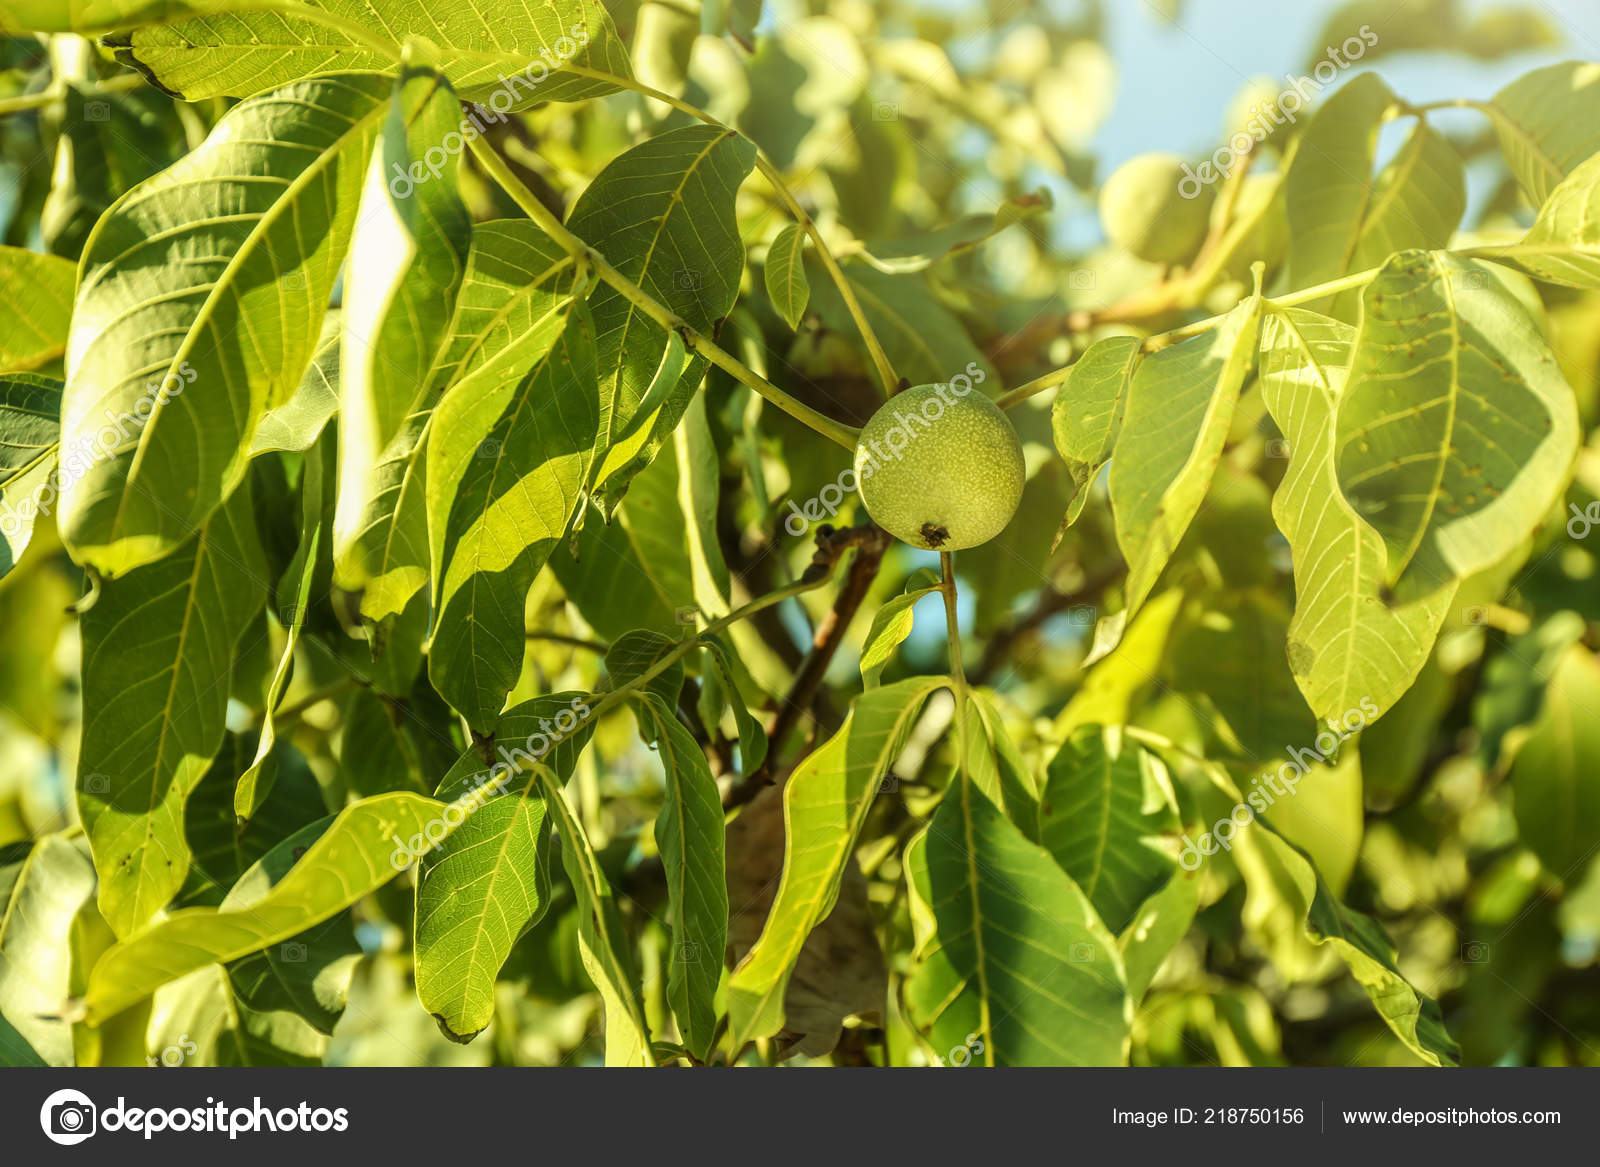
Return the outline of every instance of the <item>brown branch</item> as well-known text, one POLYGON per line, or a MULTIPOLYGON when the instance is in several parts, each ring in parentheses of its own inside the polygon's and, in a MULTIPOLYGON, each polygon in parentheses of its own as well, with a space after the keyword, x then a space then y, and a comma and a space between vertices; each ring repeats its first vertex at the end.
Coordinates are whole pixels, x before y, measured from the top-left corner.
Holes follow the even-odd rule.
POLYGON ((1051 587, 1042 589, 1032 608, 989 638, 979 662, 971 672, 971 685, 978 686, 989 684, 1007 661, 1016 642, 1040 627, 1051 617, 1076 607, 1098 601, 1106 589, 1124 574, 1126 566, 1117 559, 1089 574, 1081 585, 1066 593, 1051 587))
POLYGON ((785 739, 807 711, 813 711, 827 670, 850 625, 871 586, 892 541, 890 536, 874 524, 834 531, 826 529, 818 536, 819 550, 803 579, 819 571, 825 573, 845 550, 854 546, 858 551, 830 610, 818 625, 811 646, 768 727, 768 755, 763 764, 729 789, 723 801, 726 809, 744 805, 769 786, 776 784, 774 760, 785 739))
POLYGON ((537 631, 525 631, 525 640, 547 642, 572 648, 586 650, 603 656, 608 650, 608 646, 601 642, 565 634, 537 631))

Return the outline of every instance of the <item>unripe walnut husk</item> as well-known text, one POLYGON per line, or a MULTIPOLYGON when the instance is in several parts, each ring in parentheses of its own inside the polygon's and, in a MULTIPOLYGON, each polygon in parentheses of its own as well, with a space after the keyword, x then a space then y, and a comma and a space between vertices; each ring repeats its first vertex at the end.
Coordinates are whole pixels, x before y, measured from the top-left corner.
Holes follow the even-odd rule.
POLYGON ((1026 479, 1021 442, 1007 417, 991 400, 970 389, 964 393, 946 384, 928 384, 901 391, 878 410, 861 431, 854 464, 863 503, 873 519, 897 539, 926 550, 951 551, 978 546, 1000 533, 1015 515, 1026 479))
POLYGON ((1198 184, 1185 170, 1182 160, 1170 154, 1150 153, 1137 156, 1118 168, 1103 185, 1098 204, 1102 224, 1111 242, 1141 259, 1160 264, 1183 263, 1194 257, 1205 237, 1215 192, 1208 186, 1198 184), (1194 198, 1185 198, 1179 188, 1187 179, 1190 186, 1201 185, 1194 198))

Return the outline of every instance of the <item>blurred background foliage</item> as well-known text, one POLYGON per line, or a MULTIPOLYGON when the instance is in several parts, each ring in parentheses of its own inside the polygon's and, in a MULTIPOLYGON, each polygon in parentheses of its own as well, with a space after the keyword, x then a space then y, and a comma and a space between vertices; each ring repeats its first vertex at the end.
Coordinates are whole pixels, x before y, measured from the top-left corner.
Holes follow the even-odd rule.
MULTIPOLYGON (((1591 3, 1333 2, 968 3, 963 0, 610 0, 641 79, 702 106, 758 141, 828 229, 899 372, 922 383, 975 363, 993 387, 1023 384, 1111 331, 1153 331, 1237 301, 1248 264, 1232 264, 1198 302, 1137 321, 1105 321, 1103 311, 1160 283, 1162 270, 1106 245, 1094 207, 1098 183, 1131 155, 1161 149, 1196 161, 1220 145, 1247 108, 1366 23, 1379 39, 1354 74, 1371 65, 1409 101, 1487 96, 1512 78, 1553 60, 1600 56, 1600 15, 1591 3)), ((1554 811, 1515 794, 1509 776, 1575 758, 1600 782, 1600 537, 1577 538, 1555 519, 1510 560, 1463 587, 1422 677, 1336 766, 1315 768, 1279 823, 1312 853, 1336 891, 1389 929, 1408 980, 1437 997, 1467 1064, 1600 1064, 1600 877, 1594 804, 1554 811), (1581 828, 1563 848, 1536 847, 1530 825, 1557 814, 1581 828)), ((1030 758, 1047 759, 1077 724, 1125 721, 1230 762, 1245 780, 1317 733, 1282 652, 1294 581, 1268 506, 1285 461, 1259 394, 1247 389, 1207 505, 1117 655, 1086 669, 1090 632, 1120 566, 1101 483, 1075 529, 1055 545, 1072 484, 1052 450, 1047 397, 1015 410, 1031 475, 1020 516, 994 544, 959 561, 972 679, 997 691, 1013 737, 1030 758)), ((1157 974, 1134 1025, 1134 1064, 1413 1064, 1333 953, 1306 942, 1263 855, 1239 848, 1208 865, 1192 927, 1157 974)), ((468 1047, 444 1041, 409 983, 407 888, 393 884, 339 923, 354 937, 324 975, 342 1014, 330 1038, 308 1033, 306 1053, 334 1064, 535 1064, 595 1060, 597 1001, 577 959, 574 899, 557 866, 554 906, 511 955, 492 1032, 468 1047)), ((148 86, 95 87, 118 69, 74 37, 0 42, 0 99, 36 90, 49 73, 72 81, 66 105, 0 120, 0 225, 6 242, 75 259, 90 224, 115 197, 200 142, 226 102, 178 103, 148 86)), ((43 526, 23 561, 0 581, 0 866, 14 878, 19 845, 69 824, 76 771, 79 574, 43 526)), ((526 670, 512 702, 557 689, 594 689, 602 674, 592 644, 641 625, 675 633, 678 602, 693 593, 671 449, 638 479, 616 525, 587 524, 577 556, 561 552, 529 596, 526 670)), ((784 501, 812 498, 845 467, 845 454, 712 373, 704 421, 723 458, 717 541, 737 599, 795 578, 811 554, 808 540, 783 537, 784 501)), ((402 702, 336 687, 343 671, 321 638, 307 638, 278 725, 280 765, 303 769, 330 807, 398 772, 429 790, 452 759, 419 724, 453 726, 424 681, 402 702)), ((759 295, 747 296, 723 328, 724 343, 800 399, 859 425, 879 401, 848 318, 828 279, 813 271, 811 311, 792 334, 759 295)), ((593 104, 541 106, 496 129, 496 143, 539 194, 567 207, 616 152, 685 117, 625 93, 593 104)), ((660 765, 623 720, 603 723, 576 776, 585 826, 628 903, 648 906, 660 765)), ((937 710, 895 769, 900 791, 867 827, 854 976, 896 982, 904 968, 873 969, 876 952, 911 950, 897 846, 949 779, 937 710)), ((1441 118, 1470 176, 1466 229, 1477 233, 1531 221, 1485 122, 1464 110, 1441 118)), ((1547 289, 1540 305, 1589 429, 1600 405, 1600 293, 1547 289)), ((735 631, 737 654, 755 689, 780 695, 828 601, 815 595, 735 631)), ((229 747, 251 757, 281 630, 235 676, 229 747)), ((888 679, 945 669, 940 597, 930 594, 888 679)), ((739 200, 752 282, 785 217, 758 176, 739 200)), ((833 729, 856 688, 865 614, 852 629, 815 707, 817 726, 833 729)), ((887 1017, 852 1023, 832 1060, 866 1060, 879 1024, 895 1061, 923 1057, 892 1003, 887 1017)), ((653 1026, 664 1016, 663 936, 646 912, 632 910, 653 1026)), ((147 1049, 159 1051, 197 1027, 172 985, 145 1021, 147 1049)), ((868 612, 934 557, 895 545, 873 585, 868 612)), ((478 219, 516 213, 491 182, 464 166, 463 190, 478 219)), ((1590 437, 1569 502, 1579 514, 1600 498, 1600 444, 1590 437)), ((1283 247, 1265 233, 1241 254, 1277 269, 1283 247)), ((1270 184, 1283 142, 1275 137, 1254 165, 1270 184)), ((349 613, 312 614, 335 637, 349 613)), ((865 520, 848 499, 834 523, 865 520)))

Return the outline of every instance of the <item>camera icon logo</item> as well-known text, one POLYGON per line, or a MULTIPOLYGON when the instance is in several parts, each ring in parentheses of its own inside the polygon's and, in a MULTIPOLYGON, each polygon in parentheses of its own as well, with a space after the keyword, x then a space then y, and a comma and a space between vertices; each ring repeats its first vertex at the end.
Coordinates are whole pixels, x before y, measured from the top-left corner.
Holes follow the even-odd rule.
POLYGON ((286 942, 280 945, 280 960, 285 963, 304 963, 308 956, 307 946, 300 942, 286 942))
POLYGON ((85 1094, 73 1089, 60 1089, 49 1095, 41 1107, 40 1120, 43 1133, 52 1141, 61 1145, 75 1145, 94 1135, 97 1128, 97 1107, 85 1094))

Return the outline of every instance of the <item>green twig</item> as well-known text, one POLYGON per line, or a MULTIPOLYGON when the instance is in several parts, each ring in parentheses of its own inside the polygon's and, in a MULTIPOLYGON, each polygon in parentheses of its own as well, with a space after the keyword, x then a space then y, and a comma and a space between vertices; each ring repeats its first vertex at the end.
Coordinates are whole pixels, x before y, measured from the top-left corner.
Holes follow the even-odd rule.
MULTIPOLYGON (((1370 283, 1382 269, 1376 267, 1264 301, 1267 310, 1290 307, 1310 302, 1370 283)), ((1221 324, 1232 313, 1224 313, 1205 318, 1177 328, 1146 337, 1140 345, 1147 353, 1207 332, 1221 324)), ((995 402, 1002 408, 1010 408, 1037 394, 1057 387, 1067 379, 1074 365, 1069 364, 1058 368, 1001 395, 995 402)), ((1492 251, 1497 254, 1514 253, 1515 247, 1465 249, 1457 253, 1466 255, 1492 251)))
MULTIPOLYGON (((346 676, 292 703, 278 708, 273 715, 275 724, 281 725, 302 715, 318 704, 332 700, 363 683, 353 676, 346 676)), ((265 711, 256 718, 257 723, 263 722, 266 716, 265 711)))
POLYGON ((1007 409, 1042 392, 1058 387, 1070 376, 1074 364, 1070 364, 1054 370, 1004 393, 995 400, 995 404, 1002 409, 1007 409))
MULTIPOLYGON (((0 100, 0 116, 29 111, 46 107, 64 98, 66 94, 66 87, 58 81, 41 91, 0 100)), ((127 72, 98 83, 82 86, 78 89, 83 96, 88 97, 125 92, 141 87, 146 81, 142 74, 127 72)))
POLYGON ((705 355, 710 362, 815 431, 854 452, 859 431, 806 405, 744 365, 659 302, 610 264, 604 257, 565 227, 515 174, 505 160, 479 135, 472 135, 469 142, 475 157, 535 224, 574 257, 589 265, 599 279, 608 284, 664 329, 677 332, 691 348, 705 355))
POLYGON ((949 663, 951 677, 957 692, 958 706, 964 705, 967 688, 967 682, 963 665, 957 608, 957 595, 953 552, 940 552, 941 590, 943 594, 946 617, 949 663))
POLYGON ((608 651, 608 646, 601 642, 565 634, 533 631, 527 631, 524 638, 530 641, 546 642, 583 650, 603 655, 608 651))
MULTIPOLYGON (((802 208, 776 166, 758 146, 756 165, 790 213, 811 238, 819 259, 838 289, 847 309, 862 337, 887 396, 896 392, 900 386, 900 380, 868 320, 854 291, 812 217, 802 208)), ((602 71, 569 64, 564 69, 576 75, 607 81, 673 108, 709 125, 724 129, 730 128, 709 113, 689 103, 634 79, 621 77, 602 71)))

